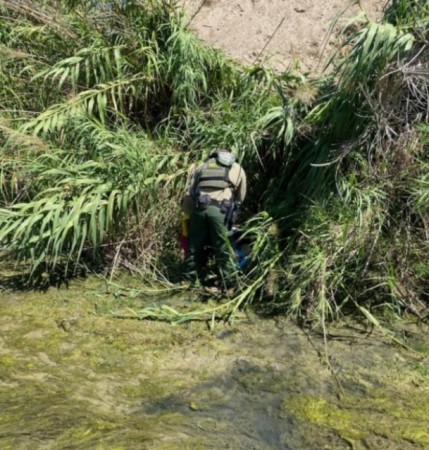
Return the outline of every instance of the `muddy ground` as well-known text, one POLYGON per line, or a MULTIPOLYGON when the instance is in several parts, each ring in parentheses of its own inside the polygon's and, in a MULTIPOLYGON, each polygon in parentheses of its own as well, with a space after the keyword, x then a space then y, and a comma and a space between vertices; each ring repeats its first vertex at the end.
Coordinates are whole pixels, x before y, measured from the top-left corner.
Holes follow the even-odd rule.
POLYGON ((386 0, 328 0, 321 1, 315 0, 180 0, 187 14, 187 20, 190 29, 194 30, 201 39, 221 49, 235 60, 249 64, 260 62, 266 66, 281 70, 298 63, 302 70, 316 73, 321 71, 328 57, 336 47, 335 32, 339 31, 344 24, 359 14, 366 14, 369 20, 379 20, 390 1, 386 0))
MULTIPOLYGON (((394 449, 400 450, 429 448, 429 343, 427 327, 403 323, 397 324, 397 334, 410 348, 398 346, 380 332, 357 323, 330 329, 326 348, 322 335, 304 330, 285 318, 261 319, 248 313, 232 324, 218 323, 212 331, 206 322, 193 322, 181 325, 114 318, 109 313, 127 308, 138 309, 157 300, 124 295, 125 291, 109 288, 104 282, 90 278, 73 283, 69 288, 51 289, 45 292, 3 291, 0 298, 0 446, 1 450, 68 449, 164 449, 302 450, 307 449, 394 449)), ((198 299, 189 293, 163 300, 178 308, 202 307, 198 299)))

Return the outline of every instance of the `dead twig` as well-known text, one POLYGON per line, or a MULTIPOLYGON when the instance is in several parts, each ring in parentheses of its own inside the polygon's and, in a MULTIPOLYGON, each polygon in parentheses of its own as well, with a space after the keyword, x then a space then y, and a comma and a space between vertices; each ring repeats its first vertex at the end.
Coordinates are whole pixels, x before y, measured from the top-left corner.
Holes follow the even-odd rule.
POLYGON ((61 36, 66 36, 76 41, 79 37, 75 32, 70 29, 65 22, 59 22, 55 17, 57 11, 51 10, 43 10, 37 5, 30 1, 27 1, 26 4, 11 0, 2 0, 0 2, 5 7, 20 14, 22 14, 32 18, 37 21, 42 23, 48 26, 61 36))
POLYGON ((257 56, 253 62, 254 66, 255 65, 262 55, 282 25, 285 20, 285 18, 284 16, 274 31, 271 35, 266 43, 257 56))
POLYGON ((194 19, 196 17, 207 2, 209 0, 202 0, 201 4, 200 5, 197 9, 192 15, 185 27, 186 29, 189 26, 194 19))

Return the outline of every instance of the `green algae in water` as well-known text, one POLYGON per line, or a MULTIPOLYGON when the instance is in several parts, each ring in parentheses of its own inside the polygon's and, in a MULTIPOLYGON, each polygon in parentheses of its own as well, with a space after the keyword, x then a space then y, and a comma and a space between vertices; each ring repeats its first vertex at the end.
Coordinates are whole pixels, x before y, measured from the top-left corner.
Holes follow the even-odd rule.
POLYGON ((385 391, 378 391, 378 396, 365 398, 350 396, 344 397, 340 403, 335 403, 322 398, 307 396, 296 396, 283 402, 283 408, 286 412, 291 413, 299 420, 312 423, 335 431, 344 439, 350 442, 364 440, 371 435, 382 435, 395 442, 408 441, 425 448, 429 448, 429 432, 427 428, 427 423, 429 415, 429 397, 427 393, 417 399, 414 395, 409 405, 405 399, 400 400, 387 397, 385 391))
POLYGON ((343 438, 355 440, 356 439, 364 439, 367 435, 365 431, 356 426, 353 416, 350 412, 342 410, 336 405, 330 403, 326 400, 322 398, 305 397, 298 396, 284 402, 283 407, 288 412, 294 414, 297 418, 330 428, 338 432, 343 438))
MULTIPOLYGON (((278 414, 279 397, 307 391, 295 390, 302 386, 282 364, 276 365, 275 360, 258 356, 253 348, 236 335, 234 340, 227 339, 219 340, 206 331, 203 324, 176 327, 150 322, 126 321, 94 315, 94 305, 103 312, 124 302, 104 293, 102 288, 94 280, 80 283, 69 290, 51 290, 45 293, 15 293, 0 305, 4 326, 1 342, 7 353, 0 357, 0 450, 32 450, 36 448, 89 450, 141 448, 155 450, 224 448, 244 449, 236 416, 224 416, 239 405, 250 409, 251 414, 258 414, 257 409, 261 404, 266 418, 267 397, 275 398, 267 425, 278 419, 283 428, 285 414, 278 414), (211 378, 211 374, 202 363, 204 354, 217 350, 221 362, 226 355, 239 358, 225 372, 237 396, 225 401, 224 378, 211 378), (197 367, 178 365, 183 350, 188 345, 197 367), (64 319, 72 325, 65 329, 59 326, 64 319)), ((405 365, 399 361, 387 366, 380 364, 370 371, 380 383, 368 384, 364 398, 351 394, 340 402, 310 395, 291 397, 283 403, 283 410, 300 421, 295 433, 297 449, 310 428, 316 431, 314 441, 320 442, 320 447, 337 442, 342 438, 357 447, 361 441, 368 448, 429 448, 429 438, 426 428, 429 399, 424 389, 428 369, 424 362, 405 365), (384 440, 384 446, 374 445, 374 436, 384 440), (421 384, 421 390, 412 383, 417 380, 421 384), (379 391, 371 391, 373 385, 380 386, 379 391), (325 433, 318 433, 323 426, 325 433)), ((308 380, 319 380, 316 361, 306 373, 308 380)), ((263 435, 256 433, 255 448, 278 448, 269 444, 263 447, 263 435)), ((257 339, 262 339, 258 328, 248 327, 257 339)), ((271 329, 264 328, 267 337, 271 335, 271 329)), ((246 414, 246 426, 253 423, 246 414)), ((284 442, 295 438, 286 434, 284 442)))
MULTIPOLYGON (((51 289, 47 292, 12 293, 0 308, 5 322, 14 326, 5 327, 1 342, 8 354, 0 356, 0 450, 33 450, 37 448, 86 450, 91 449, 126 449, 133 448, 162 449, 175 448, 207 449, 207 437, 187 436, 182 430, 186 430, 189 417, 179 411, 169 411, 167 406, 157 408, 153 415, 144 414, 139 405, 163 405, 184 383, 179 379, 171 380, 145 369, 145 359, 161 357, 176 344, 173 332, 167 327, 133 321, 122 321, 93 314, 95 305, 103 305, 102 310, 117 307, 117 300, 107 295, 101 295, 97 283, 83 282, 69 290, 51 289), (66 329, 58 325, 64 322, 71 323, 72 318, 74 324, 66 329)), ((197 339, 184 330, 181 336, 197 339)))
POLYGON ((2 450, 7 450, 43 448, 54 450, 67 448, 79 450, 96 449, 144 448, 158 439, 164 429, 171 427, 184 426, 186 419, 180 414, 167 412, 156 417, 144 417, 137 415, 123 414, 112 411, 101 411, 83 400, 79 401, 73 397, 71 388, 64 385, 59 387, 57 382, 55 386, 45 383, 33 383, 27 382, 14 391, 14 395, 0 391, 0 440, 2 450))

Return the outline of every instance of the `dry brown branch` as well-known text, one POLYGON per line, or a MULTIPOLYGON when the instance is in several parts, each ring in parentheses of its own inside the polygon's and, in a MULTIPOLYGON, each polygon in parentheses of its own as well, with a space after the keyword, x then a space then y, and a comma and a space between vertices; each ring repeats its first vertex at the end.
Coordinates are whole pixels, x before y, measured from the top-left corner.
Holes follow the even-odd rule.
POLYGON ((75 40, 80 37, 73 31, 72 31, 65 21, 60 21, 56 18, 57 12, 52 8, 42 10, 40 6, 28 0, 21 1, 15 0, 0 0, 0 5, 12 11, 22 14, 48 26, 56 32, 59 36, 64 37, 64 36, 75 40))

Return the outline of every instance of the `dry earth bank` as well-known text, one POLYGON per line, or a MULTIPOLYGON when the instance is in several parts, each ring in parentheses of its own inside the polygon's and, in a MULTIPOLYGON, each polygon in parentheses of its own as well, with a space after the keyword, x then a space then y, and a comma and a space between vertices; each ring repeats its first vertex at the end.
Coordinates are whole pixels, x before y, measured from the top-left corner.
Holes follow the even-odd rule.
POLYGON ((232 58, 248 63, 254 63, 257 59, 267 65, 281 71, 297 61, 303 70, 319 71, 326 60, 327 55, 335 48, 335 35, 330 35, 323 55, 321 55, 325 39, 336 18, 341 17, 334 29, 338 30, 342 23, 362 12, 366 13, 369 19, 378 21, 389 1, 385 0, 328 0, 324 1, 316 0, 181 0, 186 11, 190 27, 203 40, 221 49, 232 58))

